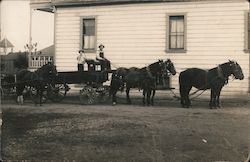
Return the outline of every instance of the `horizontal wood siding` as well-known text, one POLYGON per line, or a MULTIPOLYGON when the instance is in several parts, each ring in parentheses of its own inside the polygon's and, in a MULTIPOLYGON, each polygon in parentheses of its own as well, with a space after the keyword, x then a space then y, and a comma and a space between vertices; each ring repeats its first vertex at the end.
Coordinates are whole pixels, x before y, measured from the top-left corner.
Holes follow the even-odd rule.
MULTIPOLYGON (((185 3, 160 3, 128 5, 123 5, 67 8, 58 8, 56 14, 56 31, 55 35, 56 49, 56 63, 59 71, 64 71, 77 70, 77 62, 76 58, 80 47, 80 17, 85 16, 96 16, 97 20, 97 45, 101 44, 105 44, 105 56, 111 60, 113 68, 134 66, 141 67, 145 66, 159 59, 165 59, 169 58, 174 62, 178 72, 185 70, 186 68, 197 67, 208 69, 214 67, 231 59, 237 60, 242 67, 246 78, 242 81, 235 80, 229 82, 223 92, 224 96, 235 95, 247 95, 249 78, 249 54, 244 53, 244 37, 245 11, 249 10, 248 2, 187 2, 185 3), (187 53, 166 53, 166 14, 187 13, 187 53)), ((176 88, 176 93, 178 93, 178 74, 172 78, 172 86, 176 88)), ((95 54, 91 53, 86 55, 90 58, 95 58, 95 54)))

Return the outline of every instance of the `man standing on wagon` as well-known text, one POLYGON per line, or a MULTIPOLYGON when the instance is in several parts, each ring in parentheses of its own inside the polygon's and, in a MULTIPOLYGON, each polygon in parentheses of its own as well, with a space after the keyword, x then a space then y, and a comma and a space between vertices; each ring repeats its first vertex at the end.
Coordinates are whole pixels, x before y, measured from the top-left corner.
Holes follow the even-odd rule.
POLYGON ((77 57, 78 65, 78 71, 84 71, 84 65, 86 61, 86 57, 84 51, 85 50, 79 50, 79 56, 77 57))

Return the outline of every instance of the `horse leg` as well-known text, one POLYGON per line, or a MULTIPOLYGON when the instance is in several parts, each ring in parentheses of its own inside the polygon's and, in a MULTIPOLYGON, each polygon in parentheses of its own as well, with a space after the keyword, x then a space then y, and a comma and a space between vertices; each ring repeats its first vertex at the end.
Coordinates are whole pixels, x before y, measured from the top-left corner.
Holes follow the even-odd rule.
POLYGON ((131 100, 129 95, 130 89, 130 87, 127 87, 126 89, 126 93, 127 103, 130 104, 131 104, 131 100))
POLYGON ((117 100, 116 96, 117 90, 113 90, 111 93, 112 97, 112 104, 113 106, 117 104, 117 100))
POLYGON ((23 94, 22 94, 25 87, 20 85, 21 86, 17 86, 16 89, 17 99, 17 103, 21 105, 23 104, 23 94))
POLYGON ((154 99, 156 91, 154 88, 152 91, 151 104, 153 107, 154 105, 154 99))
POLYGON ((184 109, 186 106, 186 101, 185 103, 186 99, 186 92, 185 94, 186 88, 180 83, 179 82, 180 86, 179 88, 181 100, 181 105, 184 109))
POLYGON ((150 106, 150 99, 152 90, 150 89, 148 89, 147 92, 147 106, 150 106))
POLYGON ((22 94, 20 97, 20 104, 23 105, 24 103, 24 99, 22 94))
POLYGON ((216 105, 214 105, 218 108, 221 108, 220 97, 220 95, 222 87, 220 88, 219 88, 216 94, 216 105))
POLYGON ((216 108, 215 107, 215 100, 216 96, 214 88, 211 88, 210 100, 209 107, 210 105, 210 109, 216 108))
POLYGON ((39 92, 39 103, 41 107, 42 105, 43 93, 43 89, 40 89, 39 92))
POLYGON ((143 100, 142 101, 144 107, 145 105, 145 99, 146 91, 147 90, 143 89, 143 100))
POLYGON ((189 96, 189 94, 192 88, 192 86, 188 86, 190 87, 187 87, 186 92, 186 107, 188 108, 192 106, 191 103, 189 96))

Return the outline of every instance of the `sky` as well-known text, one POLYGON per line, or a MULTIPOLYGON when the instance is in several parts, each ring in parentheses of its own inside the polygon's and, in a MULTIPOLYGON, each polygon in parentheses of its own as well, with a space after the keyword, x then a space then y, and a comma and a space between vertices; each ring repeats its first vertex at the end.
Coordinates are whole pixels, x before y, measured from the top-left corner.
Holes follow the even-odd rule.
POLYGON ((53 44, 54 38, 54 15, 51 13, 44 12, 36 10, 32 10, 32 21, 30 21, 30 8, 28 0, 0 0, 1 24, 1 40, 6 37, 14 46, 14 52, 21 51, 25 51, 24 47, 26 43, 29 43, 30 27, 30 22, 32 22, 32 42, 38 44, 38 50, 45 48, 53 44))

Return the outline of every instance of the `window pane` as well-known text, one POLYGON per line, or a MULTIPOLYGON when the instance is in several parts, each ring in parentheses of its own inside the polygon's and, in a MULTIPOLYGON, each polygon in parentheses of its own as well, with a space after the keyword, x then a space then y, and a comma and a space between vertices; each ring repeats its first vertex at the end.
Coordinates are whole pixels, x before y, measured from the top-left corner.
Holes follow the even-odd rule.
POLYGON ((171 33, 173 33, 177 32, 176 28, 177 30, 177 21, 170 20, 172 21, 170 21, 171 27, 171 33))
POLYGON ((88 35, 95 35, 95 20, 93 19, 86 19, 84 20, 83 21, 83 34, 88 35))
POLYGON ((176 47, 176 36, 171 36, 170 39, 170 49, 175 49, 176 47))
POLYGON ((180 20, 178 20, 176 21, 177 27, 176 31, 179 32, 184 33, 184 20, 183 22, 184 19, 180 20))
POLYGON ((184 49, 184 36, 180 35, 182 36, 177 36, 177 48, 180 49, 184 49))

